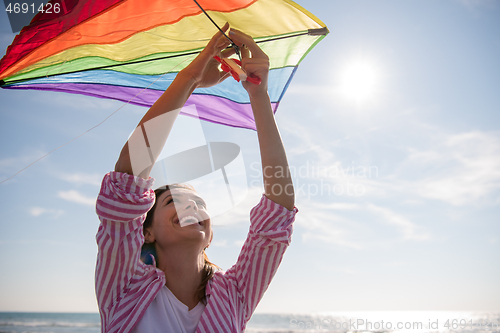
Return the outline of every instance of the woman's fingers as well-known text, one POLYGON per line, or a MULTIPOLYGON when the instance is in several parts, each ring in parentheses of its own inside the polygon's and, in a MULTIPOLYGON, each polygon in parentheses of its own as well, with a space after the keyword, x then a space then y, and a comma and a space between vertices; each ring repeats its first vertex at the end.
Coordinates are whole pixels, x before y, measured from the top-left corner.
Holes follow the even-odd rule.
MULTIPOLYGON (((210 49, 213 52, 219 52, 226 48, 229 44, 230 42, 224 35, 221 31, 217 31, 217 32, 211 39, 206 48, 206 49, 210 49)), ((228 31, 229 26, 229 23, 225 22, 227 23, 220 29, 224 32, 228 31)))
POLYGON ((268 76, 269 68, 269 62, 267 59, 257 58, 247 58, 243 60, 242 64, 244 69, 247 73, 248 74, 252 74, 262 79, 263 79, 268 76))
MULTIPOLYGON (((227 40, 221 31, 220 30, 212 37, 212 41, 214 39, 218 40, 222 37, 223 37, 227 40)), ((226 32, 227 31, 229 27, 229 23, 227 21, 224 26, 220 29, 224 32, 226 32)))
POLYGON ((253 39, 252 37, 240 31, 235 29, 231 29, 229 33, 230 38, 239 46, 245 45, 251 53, 253 58, 268 58, 267 56, 260 48, 253 39))
POLYGON ((267 91, 267 82, 269 70, 269 58, 259 47, 252 37, 236 29, 230 29, 229 35, 233 42, 240 47, 242 59, 242 67, 250 77, 255 77, 260 79, 260 84, 253 84, 249 82, 243 82, 243 87, 247 90, 249 94, 253 94, 264 91, 267 91))

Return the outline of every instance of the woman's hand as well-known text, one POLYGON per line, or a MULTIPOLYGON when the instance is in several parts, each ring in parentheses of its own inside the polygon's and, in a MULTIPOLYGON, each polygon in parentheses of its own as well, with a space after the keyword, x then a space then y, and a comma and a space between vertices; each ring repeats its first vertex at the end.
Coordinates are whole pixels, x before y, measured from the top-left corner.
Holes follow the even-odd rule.
POLYGON ((249 76, 253 75, 258 77, 262 80, 260 85, 256 85, 249 82, 243 82, 243 86, 247 91, 251 97, 257 94, 263 93, 267 94, 269 66, 269 58, 260 48, 253 39, 252 37, 236 29, 230 29, 229 36, 233 41, 234 43, 240 47, 242 59, 242 67, 249 76))
MULTIPOLYGON (((225 80, 230 74, 219 70, 219 64, 213 57, 217 55, 221 57, 227 56, 232 50, 224 50, 230 43, 228 39, 219 31, 218 31, 198 56, 185 68, 179 74, 188 76, 194 81, 195 87, 209 87, 217 84, 225 80)), ((229 27, 229 23, 227 23, 221 28, 225 32, 229 27)))

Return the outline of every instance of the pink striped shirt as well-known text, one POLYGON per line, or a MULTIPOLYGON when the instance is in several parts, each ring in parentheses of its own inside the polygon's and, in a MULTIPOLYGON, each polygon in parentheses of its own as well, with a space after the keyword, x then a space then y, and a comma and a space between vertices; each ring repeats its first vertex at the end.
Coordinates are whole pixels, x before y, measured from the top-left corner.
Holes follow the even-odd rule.
MULTIPOLYGON (((148 306, 165 284, 164 272, 151 265, 147 265, 140 261, 141 248, 144 241, 142 227, 146 214, 152 208, 155 198, 152 178, 146 180, 123 173, 111 172, 104 177, 97 203, 96 210, 101 222, 97 234, 98 253, 95 276, 96 294, 100 312, 102 332, 112 333, 116 332, 127 333, 139 322, 148 306)), ((206 292, 208 302, 195 332, 243 332, 248 321, 271 281, 291 240, 292 226, 297 209, 290 211, 268 199, 264 194, 258 205, 251 210, 250 217, 251 223, 249 233, 238 258, 237 263, 226 272, 217 272, 207 285, 206 292)))

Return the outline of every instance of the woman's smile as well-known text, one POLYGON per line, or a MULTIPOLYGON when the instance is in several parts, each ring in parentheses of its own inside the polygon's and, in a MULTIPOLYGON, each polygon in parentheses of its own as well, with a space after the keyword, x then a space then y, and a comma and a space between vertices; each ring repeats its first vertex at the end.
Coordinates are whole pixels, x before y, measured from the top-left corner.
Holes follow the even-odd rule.
POLYGON ((184 227, 193 224, 197 224, 202 225, 201 223, 202 221, 198 217, 191 215, 181 217, 179 223, 181 227, 184 227))

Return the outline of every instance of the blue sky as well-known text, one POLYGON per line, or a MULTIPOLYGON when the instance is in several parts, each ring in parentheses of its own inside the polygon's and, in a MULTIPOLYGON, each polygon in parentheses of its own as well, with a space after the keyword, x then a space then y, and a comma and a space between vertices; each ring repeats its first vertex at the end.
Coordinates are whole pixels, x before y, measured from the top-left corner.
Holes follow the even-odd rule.
MULTIPOLYGON (((484 0, 420 1, 297 1, 325 22, 331 32, 303 61, 279 108, 277 118, 290 163, 295 172, 297 216, 292 243, 257 312, 393 311, 398 310, 500 311, 500 223, 500 19, 500 2, 484 0)), ((95 233, 99 224, 93 207, 102 176, 113 168, 123 143, 146 110, 127 105, 96 129, 60 149, 0 186, 1 206, 0 219, 0 311, 97 311, 93 283, 96 250, 95 233)), ((0 182, 46 153, 91 128, 124 104, 119 102, 68 94, 31 91, 0 90, 0 182)), ((248 212, 261 195, 257 137, 254 132, 207 123, 201 124, 206 140, 234 142, 241 147, 249 187, 246 199, 235 208, 215 218, 214 241, 208 253, 211 260, 226 269, 234 263, 248 228, 248 212)), ((4 52, 13 39, 5 12, 0 12, 0 48, 4 52)), ((182 133, 193 122, 180 116, 176 125, 182 133)))

